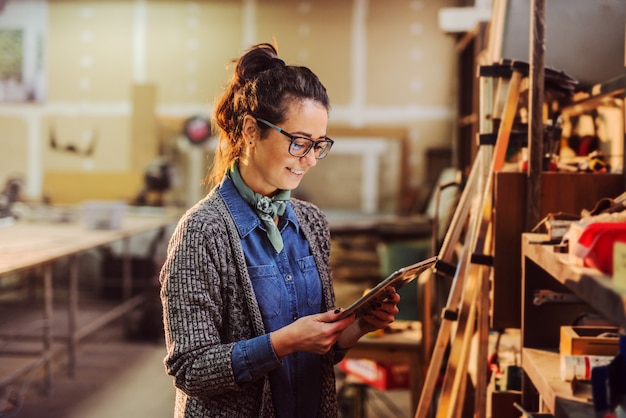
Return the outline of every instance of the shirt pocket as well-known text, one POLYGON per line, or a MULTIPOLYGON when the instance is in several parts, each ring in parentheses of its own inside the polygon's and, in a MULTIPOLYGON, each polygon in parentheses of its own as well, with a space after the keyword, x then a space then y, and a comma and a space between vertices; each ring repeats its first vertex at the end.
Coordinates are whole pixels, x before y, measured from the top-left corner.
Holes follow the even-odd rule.
POLYGON ((307 304, 311 307, 317 308, 318 311, 321 305, 322 293, 321 282, 315 261, 313 256, 306 256, 298 260, 298 265, 304 278, 307 300, 307 304))
POLYGON ((267 319, 274 319, 281 313, 281 304, 283 297, 282 287, 278 270, 274 265, 262 265, 258 266, 247 267, 260 309, 262 316, 267 319))

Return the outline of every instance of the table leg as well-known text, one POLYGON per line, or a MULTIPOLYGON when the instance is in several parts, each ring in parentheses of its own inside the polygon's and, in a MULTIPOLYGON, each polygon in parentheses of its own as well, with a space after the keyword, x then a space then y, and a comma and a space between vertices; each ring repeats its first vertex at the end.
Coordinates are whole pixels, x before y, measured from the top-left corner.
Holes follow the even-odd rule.
POLYGON ((367 414, 366 412, 367 400, 368 394, 367 393, 368 385, 359 383, 356 383, 352 385, 354 390, 353 409, 354 407, 352 418, 366 418, 367 414))
POLYGON ((422 386, 424 379, 424 372, 422 366, 421 357, 418 352, 410 353, 409 364, 410 391, 411 405, 412 411, 414 414, 418 406, 421 393, 422 386))
MULTIPOLYGON (((131 251, 130 238, 126 238, 123 240, 122 269, 122 293, 124 302, 128 301, 132 296, 132 278, 131 255, 131 251)), ((128 315, 126 315, 124 321, 125 330, 130 333, 130 326, 131 328, 130 320, 128 315)))
POLYGON ((130 250, 130 239, 126 238, 123 242, 122 267, 122 281, 123 301, 130 299, 132 291, 131 259, 130 250))
POLYGON ((52 330, 53 310, 52 267, 52 263, 48 263, 44 268, 44 310, 43 333, 43 348, 44 370, 44 384, 46 393, 51 394, 52 392, 52 370, 53 334, 52 330))
POLYGON ((73 377, 75 374, 76 367, 77 345, 78 344, 77 331, 78 301, 78 257, 74 254, 70 259, 69 305, 68 312, 68 374, 73 377))

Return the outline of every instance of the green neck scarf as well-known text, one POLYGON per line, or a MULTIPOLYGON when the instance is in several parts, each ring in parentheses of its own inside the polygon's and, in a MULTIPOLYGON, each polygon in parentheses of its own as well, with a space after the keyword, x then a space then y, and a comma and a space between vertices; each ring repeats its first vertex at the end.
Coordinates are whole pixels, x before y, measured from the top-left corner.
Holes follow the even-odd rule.
POLYGON ((240 174, 238 167, 238 163, 234 162, 227 172, 227 174, 231 179, 235 187, 244 200, 251 205, 267 229, 267 236, 277 253, 280 253, 284 247, 282 237, 274 221, 274 217, 283 215, 290 197, 290 190, 282 190, 272 198, 253 192, 244 182, 240 174))

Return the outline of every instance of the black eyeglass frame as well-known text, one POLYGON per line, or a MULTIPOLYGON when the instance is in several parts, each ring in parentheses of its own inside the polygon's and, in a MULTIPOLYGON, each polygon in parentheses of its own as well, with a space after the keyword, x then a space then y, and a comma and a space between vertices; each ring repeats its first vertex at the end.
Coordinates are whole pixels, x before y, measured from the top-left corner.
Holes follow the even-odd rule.
POLYGON ((322 159, 326 157, 330 151, 334 143, 333 139, 326 137, 323 139, 316 141, 306 137, 294 135, 287 132, 281 128, 261 118, 256 118, 256 120, 277 131, 290 139, 290 145, 288 150, 290 155, 300 158, 305 156, 313 149, 317 150, 319 145, 323 143, 327 144, 321 151, 319 156, 314 152, 316 159, 322 159), (309 145, 301 155, 296 154, 291 150, 294 144, 297 139, 302 139, 308 141, 309 145))

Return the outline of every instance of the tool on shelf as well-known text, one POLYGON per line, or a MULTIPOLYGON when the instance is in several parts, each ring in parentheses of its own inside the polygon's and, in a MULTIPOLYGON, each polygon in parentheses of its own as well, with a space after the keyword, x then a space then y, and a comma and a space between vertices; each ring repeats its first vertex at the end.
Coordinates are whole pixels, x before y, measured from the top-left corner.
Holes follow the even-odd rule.
POLYGON ((546 289, 538 289, 534 291, 533 304, 538 306, 547 303, 577 303, 581 301, 579 297, 573 294, 569 293, 561 293, 546 289))

